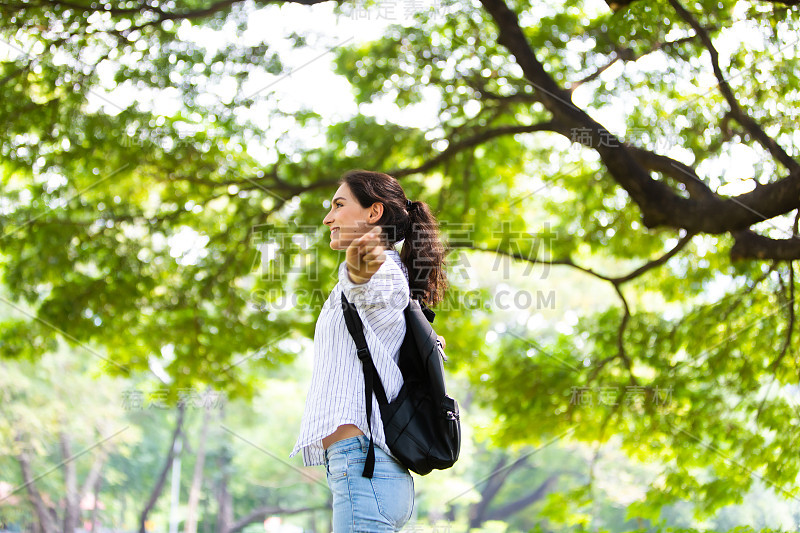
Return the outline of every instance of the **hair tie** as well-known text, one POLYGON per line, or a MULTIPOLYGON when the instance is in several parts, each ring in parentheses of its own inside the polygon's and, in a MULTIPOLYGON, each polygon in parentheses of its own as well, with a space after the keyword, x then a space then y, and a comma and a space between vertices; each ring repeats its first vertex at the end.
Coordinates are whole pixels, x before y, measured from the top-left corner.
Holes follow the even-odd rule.
POLYGON ((413 203, 411 200, 407 199, 407 205, 406 203, 407 211, 411 212, 410 211, 414 208, 413 203))

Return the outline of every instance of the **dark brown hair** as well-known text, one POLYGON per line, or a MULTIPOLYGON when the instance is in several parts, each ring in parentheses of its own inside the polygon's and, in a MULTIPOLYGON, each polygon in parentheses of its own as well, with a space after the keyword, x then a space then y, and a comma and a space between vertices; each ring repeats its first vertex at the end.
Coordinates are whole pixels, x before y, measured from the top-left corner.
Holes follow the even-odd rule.
POLYGON ((397 179, 384 173, 359 169, 353 169, 344 173, 339 181, 340 185, 346 183, 357 201, 364 209, 376 202, 381 202, 384 206, 383 214, 376 224, 382 228, 382 235, 391 247, 401 240, 405 239, 399 256, 408 270, 411 294, 412 298, 419 298, 428 306, 433 306, 442 300, 448 284, 443 268, 445 255, 445 249, 440 239, 438 222, 427 204, 421 201, 415 201, 408 207, 406 194, 397 179))

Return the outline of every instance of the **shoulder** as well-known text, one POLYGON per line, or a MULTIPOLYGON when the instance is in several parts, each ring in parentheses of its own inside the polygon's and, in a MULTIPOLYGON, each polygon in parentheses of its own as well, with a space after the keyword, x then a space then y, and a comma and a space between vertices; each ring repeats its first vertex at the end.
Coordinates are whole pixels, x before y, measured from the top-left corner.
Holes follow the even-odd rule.
POLYGON ((387 262, 391 261, 392 265, 389 267, 391 268, 399 270, 403 273, 406 278, 408 278, 408 273, 406 265, 403 262, 398 251, 393 248, 386 249, 386 254, 387 262))
MULTIPOLYGON (((385 250, 385 260, 378 269, 373 277, 377 277, 377 279, 395 279, 399 280, 404 279, 407 284, 409 274, 406 266, 403 262, 398 251, 390 247, 385 250)), ((342 280, 346 273, 346 261, 342 261, 339 265, 339 279, 342 280)))

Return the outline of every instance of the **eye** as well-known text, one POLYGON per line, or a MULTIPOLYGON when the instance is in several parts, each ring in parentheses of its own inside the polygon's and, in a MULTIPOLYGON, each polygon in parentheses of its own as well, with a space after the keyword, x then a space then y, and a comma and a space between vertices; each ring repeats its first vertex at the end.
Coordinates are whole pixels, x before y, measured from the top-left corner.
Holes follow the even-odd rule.
POLYGON ((340 202, 338 202, 334 205, 336 205, 336 207, 341 207, 343 204, 340 202))

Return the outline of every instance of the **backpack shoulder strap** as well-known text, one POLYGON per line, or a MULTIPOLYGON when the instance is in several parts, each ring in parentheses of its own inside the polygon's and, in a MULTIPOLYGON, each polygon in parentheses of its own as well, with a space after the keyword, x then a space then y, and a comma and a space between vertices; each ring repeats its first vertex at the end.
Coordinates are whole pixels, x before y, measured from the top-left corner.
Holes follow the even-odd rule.
POLYGON ((342 291, 341 298, 345 321, 349 332, 356 345, 358 356, 363 368, 367 422, 370 433, 370 439, 369 448, 363 472, 363 477, 371 478, 374 470, 374 445, 371 422, 372 418, 372 403, 373 389, 380 406, 388 404, 387 397, 379 375, 374 365, 363 331, 363 324, 354 305, 350 303, 342 291))
POLYGON ((411 298, 416 299, 420 306, 421 310, 425 316, 428 321, 432 324, 434 321, 435 316, 435 312, 427 307, 424 303, 420 298, 411 298))

